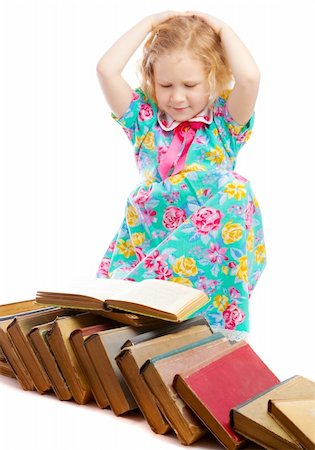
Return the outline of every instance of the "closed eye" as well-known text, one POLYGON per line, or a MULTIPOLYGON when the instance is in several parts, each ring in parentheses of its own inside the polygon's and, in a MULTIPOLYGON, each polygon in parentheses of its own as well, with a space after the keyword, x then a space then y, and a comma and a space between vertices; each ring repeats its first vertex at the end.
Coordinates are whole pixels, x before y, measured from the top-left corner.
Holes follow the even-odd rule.
MULTIPOLYGON (((192 88, 197 86, 199 83, 198 83, 191 85, 185 84, 184 86, 188 88, 192 88)), ((171 84, 167 85, 164 85, 160 84, 161 87, 166 88, 172 87, 172 86, 171 84)))

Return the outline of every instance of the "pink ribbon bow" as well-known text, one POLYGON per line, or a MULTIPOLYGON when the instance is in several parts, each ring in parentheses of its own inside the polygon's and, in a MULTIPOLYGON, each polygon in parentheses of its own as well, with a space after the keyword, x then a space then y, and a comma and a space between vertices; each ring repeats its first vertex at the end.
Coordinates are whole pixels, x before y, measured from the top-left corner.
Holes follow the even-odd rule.
POLYGON ((194 139, 197 130, 204 126, 204 122, 186 121, 180 123, 174 130, 174 136, 172 141, 167 151, 159 165, 158 169, 161 176, 164 181, 170 174, 171 169, 173 168, 172 175, 174 175, 181 171, 185 165, 187 154, 190 146, 194 139))

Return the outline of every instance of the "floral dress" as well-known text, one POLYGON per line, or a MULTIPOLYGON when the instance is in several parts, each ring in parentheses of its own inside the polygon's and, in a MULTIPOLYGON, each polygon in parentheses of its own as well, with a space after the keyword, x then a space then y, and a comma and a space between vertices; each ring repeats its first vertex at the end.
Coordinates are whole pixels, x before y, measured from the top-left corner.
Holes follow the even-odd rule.
POLYGON ((226 91, 217 98, 212 107, 212 119, 210 123, 197 130, 192 143, 189 148, 183 169, 178 173, 162 179, 158 169, 161 160, 172 142, 174 130, 166 131, 160 125, 157 105, 144 95, 142 90, 136 89, 127 111, 121 118, 111 115, 122 127, 134 147, 135 159, 141 178, 140 184, 130 193, 126 204, 124 220, 106 252, 98 268, 97 276, 101 277, 139 281, 148 278, 162 279, 194 287, 207 293, 210 301, 202 311, 213 329, 222 331, 232 339, 246 338, 249 331, 249 299, 266 263, 265 249, 261 213, 249 181, 234 171, 237 154, 251 134, 254 118, 254 113, 247 124, 241 126, 234 121, 225 105, 230 91, 226 91))

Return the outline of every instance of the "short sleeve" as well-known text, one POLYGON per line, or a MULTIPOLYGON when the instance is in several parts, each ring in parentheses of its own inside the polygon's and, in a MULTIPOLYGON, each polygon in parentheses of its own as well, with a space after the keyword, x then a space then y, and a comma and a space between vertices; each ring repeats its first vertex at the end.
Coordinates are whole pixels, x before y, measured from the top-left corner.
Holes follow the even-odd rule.
POLYGON ((131 142, 138 149, 152 127, 156 123, 157 117, 157 107, 154 102, 147 97, 141 89, 135 89, 132 94, 132 99, 126 112, 119 119, 114 113, 110 113, 116 122, 120 124, 131 142))
POLYGON ((218 97, 214 102, 213 117, 217 127, 219 135, 226 150, 231 158, 235 158, 243 145, 247 142, 251 135, 254 122, 255 114, 254 112, 246 124, 242 125, 238 124, 232 117, 228 111, 226 102, 231 91, 232 90, 227 90, 218 97))

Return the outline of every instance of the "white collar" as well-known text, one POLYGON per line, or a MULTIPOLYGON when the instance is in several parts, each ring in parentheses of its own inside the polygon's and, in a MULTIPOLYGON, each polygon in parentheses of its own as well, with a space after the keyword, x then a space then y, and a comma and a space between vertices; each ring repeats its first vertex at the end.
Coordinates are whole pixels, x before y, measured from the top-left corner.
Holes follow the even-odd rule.
MULTIPOLYGON (((162 110, 158 110, 157 118, 159 123, 159 124, 164 131, 169 131, 175 129, 180 123, 181 122, 175 120, 169 115, 163 111, 162 110)), ((206 124, 210 124, 212 122, 213 118, 213 110, 209 108, 208 104, 199 114, 195 116, 188 120, 188 121, 195 122, 202 122, 206 124)))

